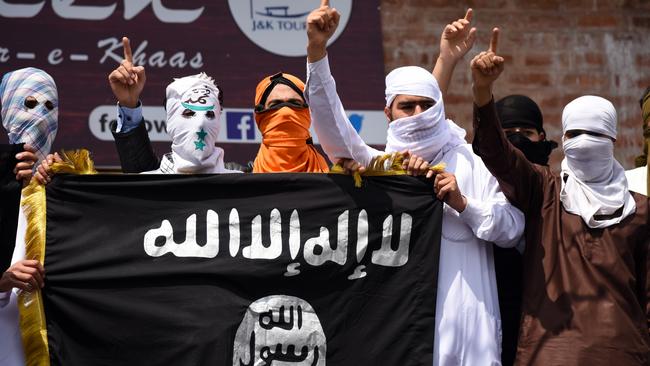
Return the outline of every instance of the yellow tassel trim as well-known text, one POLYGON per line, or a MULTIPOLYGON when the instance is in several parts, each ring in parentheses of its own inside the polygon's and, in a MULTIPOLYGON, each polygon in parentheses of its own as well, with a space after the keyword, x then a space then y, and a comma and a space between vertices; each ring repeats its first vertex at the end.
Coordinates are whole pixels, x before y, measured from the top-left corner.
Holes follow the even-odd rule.
MULTIPOLYGON (((353 178, 355 183, 355 187, 361 187, 362 183, 362 176, 381 176, 402 175, 406 175, 406 171, 402 167, 405 156, 400 153, 396 152, 394 153, 381 155, 374 158, 363 173, 356 171, 353 174, 353 178)), ((445 163, 440 163, 430 167, 427 169, 437 174, 445 171, 446 165, 445 163)), ((337 174, 345 174, 345 169, 338 163, 331 168, 330 173, 337 174)))
MULTIPOLYGON (((18 305, 20 313, 20 325, 26 365, 31 366, 50 366, 50 360, 46 324, 41 291, 39 289, 32 292, 20 292, 18 300, 18 305)), ((39 260, 42 264, 44 263, 46 236, 46 200, 45 187, 33 178, 29 185, 23 189, 21 206, 27 222, 27 227, 25 235, 26 258, 39 260)), ((93 163, 87 150, 82 150, 62 152, 63 162, 53 164, 51 168, 54 173, 87 174, 96 174, 93 163)))

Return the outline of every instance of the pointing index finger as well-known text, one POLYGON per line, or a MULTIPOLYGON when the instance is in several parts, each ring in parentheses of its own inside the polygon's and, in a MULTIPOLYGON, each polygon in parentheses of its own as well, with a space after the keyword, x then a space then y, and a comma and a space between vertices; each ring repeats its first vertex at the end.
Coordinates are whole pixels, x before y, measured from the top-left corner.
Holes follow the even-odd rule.
POLYGON ((471 21, 473 17, 473 9, 468 7, 465 17, 463 18, 469 22, 471 22, 471 21))
POLYGON ((122 38, 122 39, 124 54, 124 59, 128 62, 132 63, 132 52, 131 50, 129 38, 125 37, 122 38))
POLYGON ((328 7, 330 6, 329 1, 330 0, 321 0, 321 7, 328 7))
POLYGON ((493 30, 493 31, 490 43, 489 50, 487 51, 495 53, 497 52, 498 40, 500 31, 499 28, 495 27, 493 30))

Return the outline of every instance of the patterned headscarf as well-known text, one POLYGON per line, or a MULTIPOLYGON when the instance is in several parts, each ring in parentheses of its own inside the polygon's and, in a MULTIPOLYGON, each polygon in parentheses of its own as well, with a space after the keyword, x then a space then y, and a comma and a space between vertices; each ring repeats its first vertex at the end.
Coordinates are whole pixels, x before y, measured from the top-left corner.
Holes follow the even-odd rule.
POLYGON ((7 131, 10 144, 26 143, 32 145, 36 150, 40 161, 49 153, 58 128, 58 98, 56 85, 52 77, 44 71, 36 68, 29 67, 10 72, 4 75, 0 84, 1 117, 3 126, 7 131), (37 99, 35 105, 26 102, 26 98, 31 96, 37 99))

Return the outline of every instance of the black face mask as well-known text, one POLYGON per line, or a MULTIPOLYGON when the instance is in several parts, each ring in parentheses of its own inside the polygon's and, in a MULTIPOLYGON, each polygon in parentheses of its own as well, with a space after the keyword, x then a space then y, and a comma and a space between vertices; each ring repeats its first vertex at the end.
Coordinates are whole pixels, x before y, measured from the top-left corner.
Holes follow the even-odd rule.
POLYGON ((559 145, 555 142, 546 140, 534 142, 525 136, 519 133, 513 133, 507 135, 508 140, 518 149, 522 152, 530 162, 541 165, 548 165, 549 157, 553 149, 554 149, 559 145))

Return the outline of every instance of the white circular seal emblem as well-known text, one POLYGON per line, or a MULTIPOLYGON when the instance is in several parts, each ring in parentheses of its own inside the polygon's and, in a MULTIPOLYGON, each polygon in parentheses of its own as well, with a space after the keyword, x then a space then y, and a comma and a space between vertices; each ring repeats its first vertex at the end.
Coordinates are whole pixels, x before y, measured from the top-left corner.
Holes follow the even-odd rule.
POLYGON ((233 358, 233 366, 289 365, 302 366, 326 366, 326 338, 318 317, 311 305, 304 300, 296 297, 283 295, 274 295, 262 298, 254 302, 249 306, 235 335, 233 358))
MULTIPOLYGON (((245 35, 258 46, 274 54, 285 56, 306 56, 307 35, 306 30, 306 19, 309 13, 320 5, 320 0, 228 0, 229 8, 238 26, 245 35)), ((333 43, 344 30, 350 17, 352 6, 352 0, 331 0, 330 6, 335 7, 341 15, 340 22, 338 28, 327 44, 333 43)))

